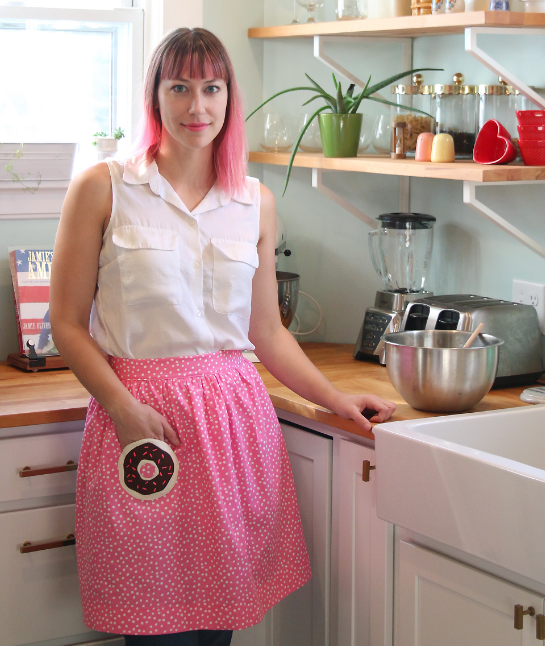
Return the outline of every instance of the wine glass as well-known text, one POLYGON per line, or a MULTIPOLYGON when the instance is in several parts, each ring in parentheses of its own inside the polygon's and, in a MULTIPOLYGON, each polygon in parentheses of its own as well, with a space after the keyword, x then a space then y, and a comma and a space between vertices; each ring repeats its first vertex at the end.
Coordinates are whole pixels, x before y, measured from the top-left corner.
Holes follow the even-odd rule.
POLYGON ((290 151, 293 145, 294 141, 292 129, 290 121, 290 115, 281 113, 266 113, 265 118, 263 136, 260 145, 267 152, 286 152, 290 151))
POLYGON ((315 22, 314 14, 317 9, 323 6, 323 0, 296 0, 299 5, 306 9, 308 13, 308 17, 307 22, 311 23, 315 22))
POLYGON ((390 115, 384 115, 384 114, 377 117, 375 120, 373 132, 373 146, 378 154, 389 154, 391 149, 391 119, 390 115))
POLYGON ((361 115, 363 116, 362 123, 360 138, 358 146, 358 155, 366 152, 372 143, 374 131, 373 127, 369 125, 369 118, 365 115, 361 115))
MULTIPOLYGON (((315 117, 305 133, 298 147, 304 152, 318 153, 322 151, 322 147, 318 117, 315 117)), ((299 131, 300 132, 308 122, 312 114, 303 114, 300 116, 299 131)))

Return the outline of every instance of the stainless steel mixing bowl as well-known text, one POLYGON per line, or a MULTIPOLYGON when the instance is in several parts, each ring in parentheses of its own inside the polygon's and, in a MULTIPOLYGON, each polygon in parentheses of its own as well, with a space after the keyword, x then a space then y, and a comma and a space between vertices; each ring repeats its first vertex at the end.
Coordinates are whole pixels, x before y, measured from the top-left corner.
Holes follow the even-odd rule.
POLYGON ((291 323, 297 307, 299 288, 300 275, 288 272, 276 271, 276 275, 278 290, 278 301, 282 324, 287 328, 291 323))
POLYGON ((482 399, 491 388, 497 371, 499 347, 504 341, 490 335, 482 334, 477 337, 471 348, 466 349, 462 347, 470 336, 471 332, 429 330, 431 331, 410 331, 387 334, 382 337, 386 347, 386 364, 389 377, 396 391, 415 409, 431 412, 444 413, 464 412, 470 409, 482 399))

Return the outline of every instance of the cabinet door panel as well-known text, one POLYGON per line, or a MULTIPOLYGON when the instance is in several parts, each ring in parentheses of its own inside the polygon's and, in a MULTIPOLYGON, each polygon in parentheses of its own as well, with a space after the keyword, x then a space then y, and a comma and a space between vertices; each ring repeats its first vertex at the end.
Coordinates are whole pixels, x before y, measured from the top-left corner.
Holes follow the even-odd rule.
POLYGON ((260 624, 242 631, 235 631, 231 646, 326 646, 329 642, 330 562, 331 484, 332 441, 324 437, 287 425, 281 424, 292 468, 305 538, 311 562, 313 576, 309 582, 285 598, 270 610, 260 624))
POLYGON ((10 501, 74 493, 76 488, 76 471, 56 473, 21 478, 18 473, 26 466, 36 469, 64 466, 70 460, 77 464, 82 440, 82 431, 56 434, 26 436, 0 440, 0 448, 2 456, 0 472, 0 502, 10 501))
POLYGON ((544 597, 476 569, 430 551, 401 541, 399 552, 399 583, 397 587, 395 611, 396 615, 395 646, 494 646, 531 646, 536 644, 536 622, 534 617, 524 616, 524 630, 515 630, 514 625, 514 605, 520 604, 527 608, 532 605, 537 613, 543 613, 544 597))
POLYGON ((376 516, 376 487, 374 471, 371 471, 369 482, 363 482, 362 477, 363 460, 368 460, 375 466, 375 451, 341 439, 339 455, 339 538, 338 565, 339 570, 338 629, 338 646, 383 646, 385 642, 385 622, 392 620, 385 615, 385 597, 387 524, 376 516))
POLYGON ((83 623, 76 564, 75 545, 23 554, 18 550, 25 541, 35 542, 63 538, 74 532, 75 510, 73 505, 63 506, 0 514, 0 622, 1 646, 15 646, 73 635, 89 633, 89 629, 83 623))

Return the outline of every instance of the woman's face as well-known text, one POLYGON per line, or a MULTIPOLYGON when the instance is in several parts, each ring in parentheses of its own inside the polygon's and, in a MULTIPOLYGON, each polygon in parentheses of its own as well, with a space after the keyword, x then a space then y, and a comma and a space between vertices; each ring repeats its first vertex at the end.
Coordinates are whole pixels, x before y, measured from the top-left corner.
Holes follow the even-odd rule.
POLYGON ((197 150, 207 147, 220 132, 224 123, 228 97, 227 84, 221 79, 190 79, 188 74, 182 73, 178 79, 164 79, 160 81, 158 89, 158 101, 163 127, 171 138, 184 147, 197 150))

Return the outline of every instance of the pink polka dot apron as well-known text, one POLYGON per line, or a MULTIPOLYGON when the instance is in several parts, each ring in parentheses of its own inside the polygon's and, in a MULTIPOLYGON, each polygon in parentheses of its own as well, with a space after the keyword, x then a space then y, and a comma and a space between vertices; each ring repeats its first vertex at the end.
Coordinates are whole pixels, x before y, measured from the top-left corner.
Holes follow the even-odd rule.
POLYGON ((181 447, 170 447, 166 444, 141 443, 136 454, 122 454, 112 419, 94 399, 90 400, 78 471, 76 510, 76 546, 84 620, 88 626, 100 631, 122 634, 159 634, 198 630, 244 629, 261 621, 267 610, 312 577, 287 451, 272 404, 256 368, 237 351, 224 351, 210 354, 160 359, 125 359, 109 357, 110 366, 135 398, 162 413, 180 436, 181 447), (159 485, 169 491, 156 492, 159 485))

